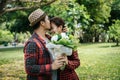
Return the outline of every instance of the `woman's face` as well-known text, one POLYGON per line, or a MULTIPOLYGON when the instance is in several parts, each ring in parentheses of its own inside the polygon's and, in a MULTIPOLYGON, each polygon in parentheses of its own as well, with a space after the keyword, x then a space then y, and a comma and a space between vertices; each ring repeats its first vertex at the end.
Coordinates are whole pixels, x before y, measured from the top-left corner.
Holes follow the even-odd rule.
POLYGON ((62 26, 57 26, 53 23, 51 23, 51 33, 56 34, 56 33, 59 34, 62 32, 62 26))

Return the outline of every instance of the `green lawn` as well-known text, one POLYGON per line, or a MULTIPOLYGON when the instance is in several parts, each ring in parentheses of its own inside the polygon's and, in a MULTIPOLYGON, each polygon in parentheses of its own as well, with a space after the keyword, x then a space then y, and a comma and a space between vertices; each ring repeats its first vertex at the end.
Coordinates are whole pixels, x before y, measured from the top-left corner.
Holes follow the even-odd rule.
POLYGON ((102 43, 100 44, 85 44, 80 46, 78 50, 79 50, 79 55, 81 62, 81 66, 76 70, 78 74, 80 79, 83 80, 120 80, 120 47, 110 47, 114 45, 115 44, 108 44, 102 43))
MULTIPOLYGON (((81 65, 80 67, 76 69, 76 71, 79 76, 80 80, 120 80, 120 47, 110 47, 114 45, 115 44, 104 43, 100 43, 102 44, 95 43, 97 44, 81 44, 79 48, 78 47, 79 53, 79 57, 81 61, 81 65)), ((24 69, 24 65, 23 60, 24 60, 23 56, 23 52, 22 48, 18 49, 10 49, 0 50, 0 80, 25 80, 25 76, 26 76, 24 69)))

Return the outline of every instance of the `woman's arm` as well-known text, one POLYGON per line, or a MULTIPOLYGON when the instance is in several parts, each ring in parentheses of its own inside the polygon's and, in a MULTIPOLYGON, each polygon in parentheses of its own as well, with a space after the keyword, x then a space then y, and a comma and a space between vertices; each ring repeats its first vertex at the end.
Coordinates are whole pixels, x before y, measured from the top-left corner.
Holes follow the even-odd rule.
POLYGON ((80 63, 80 60, 78 56, 78 52, 77 51, 73 51, 72 55, 68 57, 68 64, 66 66, 67 69, 77 69, 75 68, 79 67, 80 63))

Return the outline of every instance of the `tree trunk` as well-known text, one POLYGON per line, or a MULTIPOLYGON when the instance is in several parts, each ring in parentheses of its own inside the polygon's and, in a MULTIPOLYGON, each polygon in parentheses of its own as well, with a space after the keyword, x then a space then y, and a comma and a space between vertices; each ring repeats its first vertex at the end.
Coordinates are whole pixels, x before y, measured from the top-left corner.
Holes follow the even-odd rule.
POLYGON ((7 0, 0 0, 0 13, 2 13, 3 12, 6 5, 7 0))
POLYGON ((119 41, 120 40, 116 39, 116 46, 119 46, 119 41))

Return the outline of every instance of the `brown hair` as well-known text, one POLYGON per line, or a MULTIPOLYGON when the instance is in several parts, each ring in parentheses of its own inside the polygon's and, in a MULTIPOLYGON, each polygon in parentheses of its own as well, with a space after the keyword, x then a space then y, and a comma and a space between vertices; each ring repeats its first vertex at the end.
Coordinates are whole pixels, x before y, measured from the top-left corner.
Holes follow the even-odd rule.
POLYGON ((52 17, 54 18, 50 19, 50 22, 53 23, 58 27, 63 26, 63 29, 65 27, 65 23, 63 19, 59 17, 52 17))

